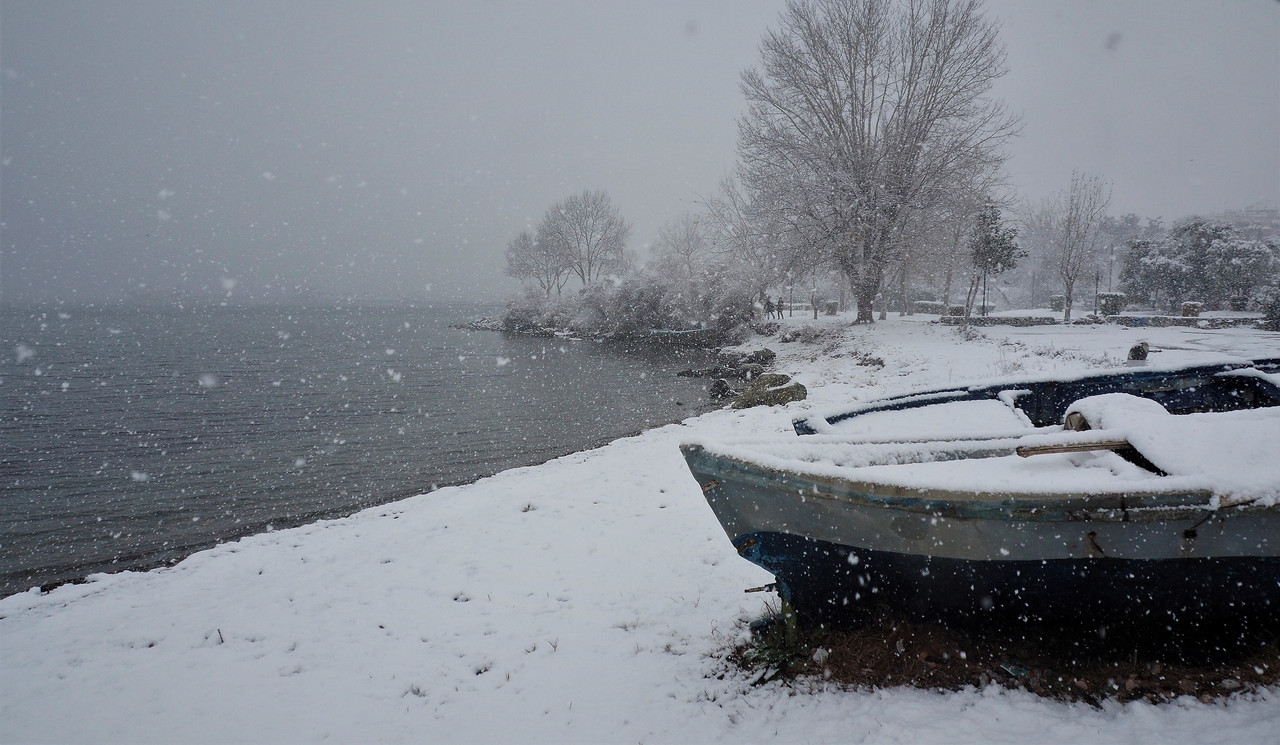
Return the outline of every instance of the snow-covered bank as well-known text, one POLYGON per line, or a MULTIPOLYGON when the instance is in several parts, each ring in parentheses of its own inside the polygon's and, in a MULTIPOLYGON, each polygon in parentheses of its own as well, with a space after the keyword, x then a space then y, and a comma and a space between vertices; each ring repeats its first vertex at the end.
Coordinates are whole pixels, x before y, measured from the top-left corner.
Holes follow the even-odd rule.
POLYGON ((760 614, 763 597, 740 592, 771 577, 735 555, 676 449, 684 438, 788 430, 792 415, 919 387, 1024 373, 1071 372, 1118 364, 1134 341, 1150 341, 1153 365, 1280 355, 1280 334, 1242 330, 1067 328, 985 329, 967 342, 958 331, 908 317, 850 329, 846 319, 822 318, 825 331, 813 344, 764 342, 780 354, 775 369, 795 375, 810 391, 810 400, 784 408, 719 411, 593 450, 369 510, 352 517, 244 539, 193 556, 172 569, 96 577, 93 582, 0 600, 0 740, 7 742, 750 742, 754 741, 989 742, 1273 742, 1280 725, 1280 691, 1208 706, 1189 698, 1172 705, 1066 705, 996 688, 945 694, 915 690, 798 692, 779 683, 753 688, 718 657, 744 620, 760 614))

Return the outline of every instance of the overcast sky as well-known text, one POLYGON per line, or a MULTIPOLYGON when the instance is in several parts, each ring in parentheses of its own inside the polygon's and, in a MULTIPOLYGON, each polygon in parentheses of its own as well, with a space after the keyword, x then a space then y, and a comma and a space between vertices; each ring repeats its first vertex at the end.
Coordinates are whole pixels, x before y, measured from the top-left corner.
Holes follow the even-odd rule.
MULTIPOLYGON (((502 276, 504 244, 555 201, 585 188, 605 188, 634 226, 633 248, 652 242, 662 224, 710 193, 734 165, 736 119, 743 107, 738 73, 756 63, 759 38, 776 21, 782 0, 699 0, 488 2, 101 1, 5 0, 0 7, 0 251, 0 301, 88 301, 139 293, 220 293, 263 300, 318 296, 428 300, 502 297, 516 286, 502 276)), ((1280 208, 1280 2, 1273 0, 990 0, 987 8, 1001 21, 1010 70, 998 92, 1024 119, 1024 132, 1011 148, 1010 179, 1019 194, 1034 201, 1066 184, 1074 167, 1114 180, 1113 210, 1166 219, 1258 204, 1280 208)))

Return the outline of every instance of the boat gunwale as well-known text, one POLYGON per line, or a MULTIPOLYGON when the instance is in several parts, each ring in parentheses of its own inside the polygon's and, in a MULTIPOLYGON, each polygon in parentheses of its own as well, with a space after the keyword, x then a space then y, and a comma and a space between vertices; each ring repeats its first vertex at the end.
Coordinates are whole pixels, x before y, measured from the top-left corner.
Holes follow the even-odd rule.
POLYGON ((1240 361, 1231 361, 1165 369, 1123 369, 1089 373, 1070 379, 1046 377, 1038 378, 1016 377, 1000 380, 897 394, 828 413, 814 413, 793 419, 792 426, 796 434, 804 436, 830 433, 832 427, 866 414, 907 410, 940 404, 974 401, 1000 400, 1025 417, 1031 416, 1014 402, 1024 396, 1043 397, 1054 394, 1065 387, 1088 387, 1111 383, 1117 386, 1145 387, 1144 392, 1180 390, 1198 387, 1216 379, 1235 377, 1247 380, 1249 385, 1270 396, 1280 406, 1280 386, 1267 376, 1280 373, 1280 357, 1240 361), (1005 394, 1015 394, 1010 401, 1004 400, 1005 394), (1167 383, 1166 389, 1153 387, 1167 383))
POLYGON ((711 480, 699 479, 708 498, 712 498, 723 482, 715 478, 728 476, 780 494, 794 492, 793 500, 822 499, 854 506, 876 507, 943 518, 1040 522, 1145 522, 1183 520, 1199 516, 1225 517, 1280 509, 1280 505, 1255 502, 1218 506, 1210 489, 1114 490, 1083 495, 1071 492, 1025 493, 991 491, 982 493, 893 485, 805 472, 790 472, 752 462, 739 457, 717 453, 693 442, 680 447, 694 474, 710 474, 711 480), (694 459, 710 467, 694 468, 694 459))

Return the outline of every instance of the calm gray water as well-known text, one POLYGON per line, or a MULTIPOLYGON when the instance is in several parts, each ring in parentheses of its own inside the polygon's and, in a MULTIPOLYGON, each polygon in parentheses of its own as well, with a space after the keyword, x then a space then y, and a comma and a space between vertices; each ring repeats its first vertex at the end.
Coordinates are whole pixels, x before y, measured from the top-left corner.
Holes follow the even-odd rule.
POLYGON ((705 352, 655 349, 626 351, 614 345, 459 330, 452 326, 498 309, 463 304, 413 308, 204 308, 1 310, 0 417, 0 594, 80 578, 90 573, 170 563, 221 540, 296 525, 541 461, 694 414, 707 400, 702 380, 675 377, 676 370, 705 364, 705 352))

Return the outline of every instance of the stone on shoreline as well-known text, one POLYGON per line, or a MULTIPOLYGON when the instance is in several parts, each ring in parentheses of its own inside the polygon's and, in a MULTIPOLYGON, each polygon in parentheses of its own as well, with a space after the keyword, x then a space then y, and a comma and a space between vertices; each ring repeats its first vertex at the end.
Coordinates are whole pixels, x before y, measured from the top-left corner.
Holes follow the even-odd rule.
POLYGON ((741 393, 732 406, 735 410, 759 406, 770 406, 781 405, 807 398, 807 390, 804 385, 793 381, 790 376, 774 373, 766 373, 756 378, 741 393))
POLYGON ((738 367, 745 364, 755 364, 767 366, 775 360, 777 354, 767 347, 749 352, 744 352, 725 350, 719 350, 718 355, 721 365, 729 367, 738 367))
POLYGON ((716 378, 708 388, 708 394, 714 400, 721 400, 733 397, 736 393, 725 378, 716 378))

